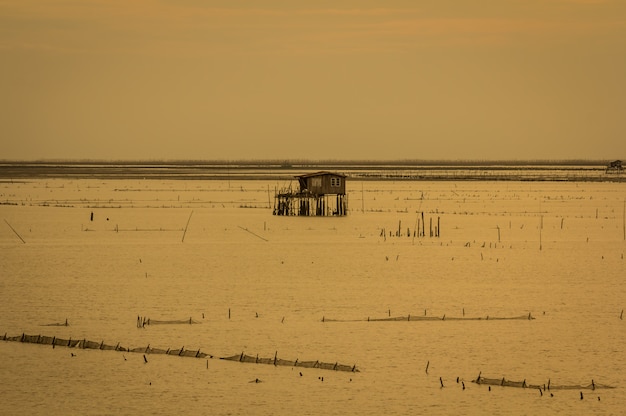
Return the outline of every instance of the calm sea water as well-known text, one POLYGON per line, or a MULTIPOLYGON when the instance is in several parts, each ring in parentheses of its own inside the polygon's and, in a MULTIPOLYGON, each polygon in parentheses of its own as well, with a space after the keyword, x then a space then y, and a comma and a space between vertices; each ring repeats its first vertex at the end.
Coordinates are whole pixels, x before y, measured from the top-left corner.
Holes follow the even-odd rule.
POLYGON ((149 355, 125 352, 73 349, 0 341, 0 401, 3 414, 216 414, 221 415, 290 414, 622 414, 626 398, 626 323, 619 316, 626 307, 624 212, 625 184, 569 182, 349 182, 349 215, 342 218, 292 218, 272 216, 273 192, 286 184, 262 181, 54 180, 0 183, 0 332, 9 336, 27 334, 90 340, 114 345, 197 350, 214 355, 212 359, 149 355), (241 354, 357 365, 359 373, 231 362, 215 358, 241 354), (594 383, 615 386, 611 389, 537 390, 472 384, 479 373, 484 377, 572 386, 594 383), (157 320, 194 319, 197 325, 153 325, 137 329, 138 315, 157 320), (446 320, 388 322, 374 318, 406 316, 442 317, 446 320), (536 320, 451 320, 455 317, 514 317, 531 314, 536 320), (424 214, 426 236, 413 235, 424 214), (439 236, 430 236, 430 222, 439 226, 439 236), (68 320, 69 326, 47 326, 68 320))

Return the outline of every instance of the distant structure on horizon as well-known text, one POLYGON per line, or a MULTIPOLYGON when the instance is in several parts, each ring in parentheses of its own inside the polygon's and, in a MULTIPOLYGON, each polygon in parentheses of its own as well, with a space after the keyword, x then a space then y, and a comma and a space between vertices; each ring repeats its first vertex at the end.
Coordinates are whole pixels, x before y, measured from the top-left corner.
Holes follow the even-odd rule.
POLYGON ((324 171, 296 176, 298 180, 299 186, 299 190, 285 189, 276 192, 273 213, 273 215, 292 216, 344 216, 348 214, 346 188, 345 184, 347 176, 343 174, 324 171))
POLYGON ((616 160, 611 162, 607 165, 606 172, 607 173, 621 173, 623 170, 622 161, 620 160, 616 160))

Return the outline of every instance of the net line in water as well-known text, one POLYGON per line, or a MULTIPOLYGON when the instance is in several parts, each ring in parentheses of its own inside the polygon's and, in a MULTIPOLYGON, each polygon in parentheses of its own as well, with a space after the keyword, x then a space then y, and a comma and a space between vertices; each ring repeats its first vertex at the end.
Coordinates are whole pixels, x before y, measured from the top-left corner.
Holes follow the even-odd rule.
POLYGON ((41 326, 69 326, 69 323, 67 318, 66 317, 65 322, 55 323, 41 324, 41 326))
POLYGON ((591 390, 602 389, 611 389, 616 387, 608 385, 597 383, 592 379, 590 384, 562 385, 555 385, 551 383, 551 380, 541 385, 537 384, 527 383, 525 379, 521 381, 514 381, 503 378, 490 378, 482 377, 479 373, 479 377, 471 382, 481 385, 523 388, 539 389, 544 391, 548 390, 568 390, 587 389, 591 390))
POLYGON ((441 316, 412 315, 391 317, 374 318, 368 317, 364 319, 337 319, 322 317, 322 322, 361 322, 359 321, 376 322, 403 321, 479 321, 483 320, 487 321, 510 320, 532 320, 537 319, 530 313, 527 314, 509 317, 496 317, 492 316, 478 317, 449 317, 445 315, 441 316))
POLYGON ((235 361, 247 363, 269 364, 286 366, 308 368, 316 368, 328 370, 352 372, 360 372, 360 370, 356 368, 356 365, 351 366, 343 364, 337 362, 331 363, 317 361, 312 361, 286 360, 278 358, 276 354, 273 358, 254 356, 248 355, 242 352, 241 354, 219 358, 223 360, 235 361))
POLYGON ((148 325, 154 325, 177 324, 199 324, 202 322, 194 320, 190 317, 188 319, 176 320, 158 320, 145 317, 137 316, 137 328, 143 328, 148 325))
MULTIPOLYGON (((130 348, 122 347, 119 342, 115 345, 105 344, 104 341, 96 342, 84 339, 66 339, 41 335, 28 335, 24 333, 22 335, 12 336, 3 335, 0 340, 45 345, 50 345, 54 348, 57 346, 79 349, 111 350, 125 352, 148 354, 160 354, 199 358, 214 358, 213 355, 196 350, 186 350, 184 347, 176 349, 170 349, 154 348, 149 345, 145 347, 130 348)), ((337 362, 331 363, 316 361, 311 361, 287 360, 279 358, 276 353, 273 358, 266 358, 247 355, 243 353, 225 357, 218 357, 222 360, 233 361, 246 363, 269 364, 276 366, 284 366, 310 368, 315 368, 327 370, 354 372, 360 372, 355 365, 349 365, 341 364, 337 362)))

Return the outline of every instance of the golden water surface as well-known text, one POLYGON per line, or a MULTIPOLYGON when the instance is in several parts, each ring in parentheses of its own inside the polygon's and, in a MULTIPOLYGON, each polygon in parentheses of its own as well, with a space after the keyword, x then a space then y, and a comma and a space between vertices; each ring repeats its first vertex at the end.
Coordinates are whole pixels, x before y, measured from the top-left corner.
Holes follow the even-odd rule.
POLYGON ((626 303, 624 206, 626 187, 623 183, 480 181, 457 182, 387 181, 348 182, 349 214, 345 217, 273 217, 273 191, 286 185, 275 181, 38 179, 0 182, 0 335, 42 335, 66 339, 84 339, 116 346, 195 350, 211 355, 206 358, 83 349, 0 340, 1 414, 213 414, 217 415, 370 414, 621 414, 626 400, 626 324, 621 315, 626 303), (360 370, 352 372, 218 360, 241 353, 252 356, 345 364, 360 370), (473 384, 479 373, 483 377, 570 388, 545 390, 473 384), (195 324, 137 325, 138 316, 158 320, 192 320, 195 324), (535 319, 494 319, 529 316, 535 319), (616 387, 587 389, 593 385, 616 387))

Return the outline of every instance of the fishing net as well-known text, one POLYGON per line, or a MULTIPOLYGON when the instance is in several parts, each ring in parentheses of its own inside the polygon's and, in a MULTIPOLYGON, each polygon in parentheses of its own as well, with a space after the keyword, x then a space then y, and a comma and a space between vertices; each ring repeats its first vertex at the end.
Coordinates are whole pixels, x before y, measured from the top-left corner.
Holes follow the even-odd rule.
POLYGON ((552 384, 550 380, 545 384, 540 385, 538 384, 527 383, 526 380, 520 381, 514 381, 503 378, 487 378, 479 375, 477 379, 471 381, 477 384, 493 386, 542 389, 545 390, 563 390, 586 389, 594 390, 597 389, 609 389, 614 387, 604 384, 597 383, 593 380, 588 384, 556 385, 552 384))
POLYGON ((378 322, 412 321, 479 321, 483 320, 487 321, 492 320, 533 320, 536 318, 529 314, 507 317, 488 316, 482 317, 449 317, 445 315, 441 316, 410 315, 404 316, 372 318, 373 317, 368 317, 365 319, 354 319, 350 320, 342 319, 336 319, 323 317, 321 322, 355 322, 359 321, 378 322))
POLYGON ((148 325, 156 325, 179 324, 199 324, 202 322, 191 319, 191 317, 187 319, 177 320, 159 320, 143 317, 138 316, 137 321, 137 327, 142 328, 148 325))
POLYGON ((281 359, 276 356, 272 358, 254 356, 241 353, 241 354, 220 358, 223 360, 236 361, 244 363, 270 364, 277 366, 284 366, 308 368, 317 368, 327 370, 354 372, 360 372, 356 367, 337 363, 330 363, 317 361, 300 361, 296 359, 295 361, 281 359))
MULTIPOLYGON (((161 354, 185 357, 202 358, 212 358, 214 356, 200 351, 201 350, 190 350, 183 347, 175 349, 169 349, 154 348, 149 345, 144 347, 127 348, 120 346, 119 342, 116 346, 106 344, 102 341, 96 342, 84 339, 80 340, 64 339, 53 337, 38 335, 30 335, 12 336, 10 337, 5 334, 0 340, 17 342, 38 344, 67 347, 81 349, 111 350, 147 354, 161 354)), ((278 358, 276 353, 274 358, 254 356, 242 353, 240 354, 219 358, 224 360, 248 363, 265 364, 277 366, 284 366, 310 368, 315 368, 327 370, 354 372, 360 372, 356 367, 337 363, 329 363, 317 361, 309 361, 287 360, 278 358)))

